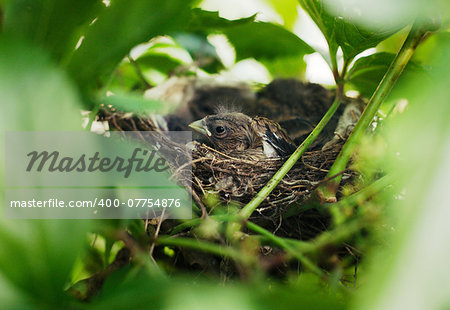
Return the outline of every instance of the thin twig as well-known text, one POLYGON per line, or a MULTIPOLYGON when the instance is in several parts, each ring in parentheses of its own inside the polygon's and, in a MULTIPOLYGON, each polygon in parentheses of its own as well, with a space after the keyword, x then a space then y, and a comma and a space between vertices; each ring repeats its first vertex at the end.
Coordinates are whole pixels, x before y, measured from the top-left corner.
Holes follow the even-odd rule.
POLYGON ((155 242, 159 234, 162 222, 164 221, 165 209, 163 209, 163 210, 160 217, 159 221, 156 228, 154 236, 154 240, 151 245, 149 251, 149 255, 153 262, 156 264, 156 262, 153 257, 153 253, 155 246, 156 242, 155 242))
POLYGON ((147 88, 151 88, 152 86, 146 79, 144 75, 143 74, 142 70, 140 68, 138 63, 129 55, 126 57, 128 58, 130 62, 133 66, 137 74, 142 81, 145 85, 147 88))

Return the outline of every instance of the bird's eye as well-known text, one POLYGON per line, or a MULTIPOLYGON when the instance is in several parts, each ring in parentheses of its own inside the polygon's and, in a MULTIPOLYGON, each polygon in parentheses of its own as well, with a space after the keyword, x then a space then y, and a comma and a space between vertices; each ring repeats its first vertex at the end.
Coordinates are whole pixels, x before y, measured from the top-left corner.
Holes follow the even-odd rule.
POLYGON ((215 126, 215 132, 220 135, 221 133, 222 135, 225 131, 225 127, 221 126, 217 126, 216 128, 215 126))

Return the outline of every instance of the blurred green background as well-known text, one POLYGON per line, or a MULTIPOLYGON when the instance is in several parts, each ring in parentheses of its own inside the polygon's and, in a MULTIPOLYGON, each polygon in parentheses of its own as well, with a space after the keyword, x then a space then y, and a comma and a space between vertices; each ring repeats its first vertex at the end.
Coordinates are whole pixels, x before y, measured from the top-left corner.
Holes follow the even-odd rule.
MULTIPOLYGON (((332 270, 325 280, 306 270, 282 279, 275 279, 257 268, 245 282, 234 279, 224 283, 221 279, 194 273, 176 273, 168 266, 156 267, 148 255, 136 255, 135 262, 109 275, 100 294, 87 303, 79 301, 72 292, 86 289, 82 280, 106 270, 124 244, 116 235, 125 230, 138 240, 150 242, 140 221, 9 220, 0 215, 0 300, 2 309, 116 309, 129 308, 196 309, 216 308, 221 309, 342 309, 450 309, 450 204, 446 195, 450 186, 450 62, 449 3, 445 1, 377 1, 375 6, 370 1, 268 0, 234 1, 131 0, 92 1, 84 0, 1 0, 0 5, 0 145, 4 145, 5 131, 82 131, 80 109, 97 111, 108 95, 135 110, 136 98, 141 98, 146 90, 163 82, 172 76, 222 77, 233 80, 240 79, 257 87, 279 77, 292 77, 309 80, 333 87, 335 82, 342 83, 344 91, 370 97, 398 51, 415 19, 425 19, 441 27, 421 43, 392 92, 380 108, 378 127, 361 141, 354 164, 364 177, 360 189, 371 185, 381 170, 393 180, 370 198, 349 206, 342 204, 336 207, 332 233, 345 232, 356 222, 365 228, 347 238, 355 240, 364 253, 354 284, 343 286, 339 280, 348 270, 332 270), (341 72, 339 80, 333 80, 333 70, 341 72)), ((155 113, 166 112, 164 105, 139 99, 139 108, 155 113)), ((2 152, 0 170, 4 181, 4 152, 2 152)), ((4 182, 1 182, 0 202, 4 205, 4 182)), ((166 247, 168 257, 174 248, 166 247)))

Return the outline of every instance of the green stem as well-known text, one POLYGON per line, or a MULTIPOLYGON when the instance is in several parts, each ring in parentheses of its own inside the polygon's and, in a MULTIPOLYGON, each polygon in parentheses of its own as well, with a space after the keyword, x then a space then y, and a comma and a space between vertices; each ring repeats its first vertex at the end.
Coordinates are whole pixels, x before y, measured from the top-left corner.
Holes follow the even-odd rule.
MULTIPOLYGON (((204 222, 204 219, 200 218, 195 218, 197 219, 191 219, 184 222, 176 226, 170 231, 170 235, 174 235, 183 231, 186 229, 196 226, 204 222)), ((239 218, 235 215, 224 214, 222 215, 212 215, 208 217, 210 218, 217 221, 237 221, 239 218)))
MULTIPOLYGON (((424 27, 419 27, 415 24, 412 28, 408 36, 399 52, 387 71, 368 103, 354 129, 328 173, 328 176, 336 175, 345 170, 350 159, 366 130, 369 126, 377 112, 381 104, 387 97, 419 44, 426 33, 428 28, 424 27)), ((336 201, 335 195, 342 177, 338 176, 328 183, 328 185, 320 187, 318 190, 319 195, 327 202, 331 202, 336 201)))
MULTIPOLYGON (((246 224, 247 228, 261 236, 269 242, 280 247, 291 257, 302 263, 304 267, 322 277, 327 276, 324 272, 307 258, 304 254, 311 253, 317 253, 320 249, 333 244, 339 244, 361 229, 365 224, 360 221, 355 221, 342 225, 331 231, 324 233, 317 238, 308 242, 305 242, 293 239, 279 237, 267 230, 254 223, 247 221, 246 224)), ((187 238, 173 238, 166 236, 162 236, 158 238, 157 244, 170 245, 190 248, 201 251, 212 253, 218 255, 232 258, 238 261, 250 262, 251 258, 243 259, 241 253, 230 247, 224 247, 214 244, 187 238)), ((204 219, 194 219, 186 222, 174 228, 171 233, 195 226, 201 223, 204 219)), ((216 220, 235 221, 238 219, 236 216, 224 215, 213 215, 209 218, 216 220)), ((374 190, 379 189, 392 180, 386 177, 379 180, 380 181, 375 188, 363 196, 372 195, 374 190)))
POLYGON ((346 72, 347 74, 348 67, 350 63, 353 59, 354 58, 350 59, 345 59, 343 65, 341 73, 342 74, 340 75, 343 81, 345 78, 346 72))
POLYGON ((380 192, 384 189, 391 185, 395 182, 395 178, 391 175, 387 175, 375 181, 371 184, 357 192, 347 197, 342 199, 335 204, 329 205, 333 207, 340 206, 348 206, 361 205, 361 204, 380 192))
POLYGON ((272 233, 257 225, 251 222, 247 222, 247 227, 251 230, 258 233, 282 248, 291 256, 301 262, 304 267, 310 270, 315 273, 319 276, 322 277, 326 274, 318 267, 311 262, 307 257, 302 254, 299 248, 299 243, 296 244, 297 248, 295 249, 284 239, 276 236, 272 233))
POLYGON ((240 211, 239 215, 243 217, 244 219, 248 219, 255 210, 266 198, 280 182, 282 178, 286 175, 320 133, 334 114, 338 108, 341 102, 337 97, 327 112, 318 124, 306 139, 302 143, 283 165, 274 175, 271 179, 244 208, 240 211))
POLYGON ((396 179, 391 175, 387 175, 375 181, 371 184, 367 186, 359 191, 347 197, 340 199, 340 201, 336 203, 322 205, 322 208, 327 209, 332 216, 334 225, 338 225, 342 224, 347 221, 348 217, 347 213, 342 210, 346 208, 351 208, 355 206, 362 206, 365 202, 391 185, 395 183, 396 179))
POLYGON ((333 76, 336 84, 336 86, 339 82, 340 77, 339 72, 337 61, 337 50, 332 49, 330 44, 328 41, 328 46, 329 46, 328 50, 330 58, 331 63, 331 67, 330 68, 332 71, 333 76))
POLYGON ((92 125, 100 110, 100 105, 98 104, 96 104, 89 115, 87 127, 86 125, 86 131, 91 131, 91 129, 92 125))
POLYGON ((252 257, 245 255, 231 247, 224 246, 199 240, 188 238, 161 236, 156 240, 156 245, 164 245, 184 247, 200 251, 214 254, 219 256, 228 257, 234 260, 242 263, 247 265, 253 261, 252 257))
POLYGON ((290 240, 286 238, 279 237, 275 235, 271 232, 258 225, 248 221, 246 223, 247 228, 252 231, 264 237, 268 240, 272 242, 272 243, 281 247, 285 249, 285 250, 290 247, 289 243, 295 244, 295 248, 303 252, 309 252, 311 249, 311 244, 297 240, 292 239, 290 240))
POLYGON ((1 32, 3 28, 3 24, 4 14, 2 9, 0 6, 0 32, 1 32))
MULTIPOLYGON (((311 245, 308 243, 293 239, 279 237, 275 235, 269 231, 251 222, 247 221, 246 224, 247 228, 252 231, 263 236, 266 240, 271 242, 276 245, 280 245, 280 241, 283 242, 287 242, 295 246, 295 248, 303 252, 311 252, 311 245)), ((176 226, 168 233, 172 236, 185 230, 189 228, 197 226, 204 222, 204 219, 198 218, 194 219, 188 220, 176 226)), ((216 221, 231 222, 241 221, 243 220, 235 215, 224 214, 219 215, 212 215, 208 218, 216 221)))
POLYGON ((367 221, 366 221, 360 219, 356 219, 345 223, 345 225, 340 225, 332 230, 321 233, 318 237, 311 241, 315 252, 319 249, 323 249, 332 245, 339 245, 353 236, 360 231, 365 227, 367 227, 367 221))

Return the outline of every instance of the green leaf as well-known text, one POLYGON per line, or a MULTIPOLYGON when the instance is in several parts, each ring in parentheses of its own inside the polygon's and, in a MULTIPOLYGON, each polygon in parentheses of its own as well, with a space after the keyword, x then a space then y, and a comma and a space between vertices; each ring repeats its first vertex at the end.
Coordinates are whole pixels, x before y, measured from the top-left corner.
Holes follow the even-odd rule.
POLYGON ((113 92, 120 91, 124 92, 131 91, 135 91, 139 90, 144 92, 148 87, 144 82, 137 72, 135 67, 128 61, 123 60, 113 74, 111 81, 108 86, 108 90, 113 92))
POLYGON ((192 17, 187 30, 188 30, 192 33, 183 32, 175 35, 174 38, 177 42, 188 51, 199 67, 209 73, 216 73, 225 68, 216 52, 215 47, 208 42, 207 35, 213 33, 222 32, 234 27, 249 24, 254 22, 256 14, 248 17, 234 20, 230 20, 220 17, 219 12, 215 11, 206 11, 199 8, 192 9, 192 17))
POLYGON ((254 22, 254 23, 236 26, 231 28, 225 29, 224 32, 233 46, 235 47, 237 60, 248 58, 254 58, 257 60, 264 60, 293 56, 302 57, 303 55, 315 52, 311 47, 297 36, 291 32, 278 25, 264 22, 254 22))
POLYGON ((187 50, 198 67, 201 68, 209 73, 216 73, 223 69, 224 67, 216 51, 216 48, 207 40, 207 36, 203 34, 185 33, 179 33, 174 36, 174 38, 178 44, 187 50))
POLYGON ((101 10, 105 8, 100 0, 24 0, 17 1, 7 1, 5 7, 4 32, 12 36, 25 38, 49 50, 53 57, 58 61, 70 56, 83 31, 101 10))
POLYGON ((381 27, 376 30, 368 30, 354 24, 349 20, 347 22, 338 18, 336 25, 337 29, 336 30, 337 42, 342 49, 344 55, 344 59, 350 60, 360 53, 372 47, 374 47, 400 29, 396 29, 381 27))
MULTIPOLYGON (((89 227, 87 221, 53 220, 6 220, 3 213, 0 217, 0 282, 7 282, 24 297, 16 308, 45 309, 67 308, 67 297, 64 292, 64 286, 68 279, 75 260, 85 246, 85 235, 89 227)), ((2 105, 2 113, 0 113, 0 143, 4 145, 4 131, 28 131, 81 130, 80 103, 73 87, 63 72, 39 48, 14 38, 0 37, 0 101, 2 105)), ((4 180, 4 156, 0 154, 0 174, 4 180)), ((0 199, 4 208, 4 181, 0 186, 0 199)), ((1 296, 2 308, 11 308, 4 304, 1 296)), ((87 149, 92 146, 86 145, 87 149)))
MULTIPOLYGON (((336 54, 338 47, 342 48, 345 60, 351 60, 358 54, 369 48, 373 47, 400 29, 400 25, 395 28, 391 25, 388 27, 381 26, 376 29, 370 30, 353 22, 353 20, 340 13, 350 9, 341 6, 339 13, 331 14, 325 4, 325 0, 298 0, 302 7, 311 17, 317 25, 327 40, 332 56, 336 54)), ((352 7, 352 11, 358 8, 352 7)))
MULTIPOLYGON (((360 93, 362 95, 368 98, 371 97, 395 57, 395 54, 380 52, 381 53, 376 53, 366 57, 363 57, 357 60, 347 74, 346 80, 356 88, 360 93)), ((418 64, 410 61, 399 80, 398 83, 402 84, 402 80, 414 77, 418 77, 419 75, 423 78, 426 74, 426 70, 418 64)), ((395 91, 391 96, 395 96, 395 91)))
POLYGON ((16 288, 20 290, 37 305, 36 308, 65 308, 68 299, 63 290, 76 258, 81 252, 85 244, 85 236, 88 227, 86 221, 63 221, 59 220, 49 221, 36 220, 32 221, 6 221, 0 218, 0 271, 16 288))
POLYGON ((323 1, 319 0, 298 0, 303 9, 309 14, 312 19, 316 24, 321 31, 328 43, 330 50, 332 54, 336 54, 338 47, 335 31, 335 18, 325 10, 323 1))
POLYGON ((0 37, 0 100, 3 111, 0 115, 0 129, 12 131, 34 131, 71 130, 81 130, 80 103, 78 96, 68 78, 61 69, 57 68, 41 50, 32 45, 10 37, 0 37))
POLYGON ((0 299, 2 302, 2 308, 6 309, 17 310, 26 308, 29 309, 33 309, 33 307, 30 303, 25 301, 25 296, 15 287, 5 279, 1 273, 0 275, 0 299))
POLYGON ((214 32, 220 29, 224 29, 230 27, 238 25, 247 24, 252 22, 255 20, 256 14, 249 17, 235 20, 230 20, 223 18, 219 16, 219 12, 215 12, 202 10, 198 8, 194 8, 192 11, 192 17, 187 30, 194 32, 200 32, 207 33, 214 32))
POLYGON ((117 309, 117 310, 126 308, 135 309, 144 309, 150 307, 156 309, 162 309, 166 305, 167 295, 172 291, 168 288, 175 282, 168 282, 166 278, 159 276, 150 277, 145 270, 136 269, 131 269, 131 266, 126 266, 108 276, 103 286, 102 293, 89 304, 89 309, 117 309))
POLYGON ((175 69, 184 64, 180 60, 173 58, 169 55, 162 53, 158 53, 150 52, 146 53, 137 59, 136 62, 143 70, 151 68, 159 71, 168 75, 175 69))
POLYGON ((137 0, 133 1, 113 0, 108 8, 99 16, 97 21, 90 26, 80 47, 74 54, 69 66, 69 70, 74 79, 84 91, 91 95, 93 90, 104 87, 118 63, 129 53, 130 49, 140 43, 145 42, 155 36, 182 29, 186 25, 190 11, 189 5, 191 1, 173 0, 162 1, 152 0, 137 0))

